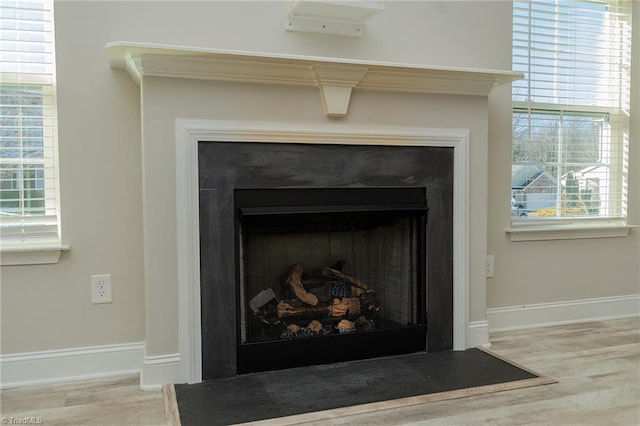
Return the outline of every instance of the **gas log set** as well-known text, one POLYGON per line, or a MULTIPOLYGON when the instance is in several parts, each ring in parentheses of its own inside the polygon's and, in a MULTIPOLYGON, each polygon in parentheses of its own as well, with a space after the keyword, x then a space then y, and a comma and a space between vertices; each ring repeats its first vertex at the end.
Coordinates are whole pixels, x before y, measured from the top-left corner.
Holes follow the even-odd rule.
POLYGON ((282 283, 279 300, 270 288, 263 291, 250 301, 251 308, 256 316, 266 323, 271 325, 282 324, 284 329, 280 335, 280 339, 288 340, 373 330, 377 327, 374 318, 380 307, 375 291, 369 288, 367 284, 356 277, 343 272, 345 261, 338 261, 334 265, 307 273, 301 264, 297 263, 289 266, 286 278, 282 283))

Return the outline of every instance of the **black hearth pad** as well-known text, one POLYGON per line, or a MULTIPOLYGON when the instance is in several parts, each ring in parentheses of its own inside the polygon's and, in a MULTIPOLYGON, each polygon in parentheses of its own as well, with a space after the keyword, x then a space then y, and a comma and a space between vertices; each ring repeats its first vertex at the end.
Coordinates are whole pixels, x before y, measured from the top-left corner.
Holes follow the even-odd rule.
POLYGON ((469 349, 464 351, 453 351, 413 354, 259 373, 248 374, 231 378, 213 380, 191 385, 182 384, 174 386, 182 425, 225 425, 293 415, 376 402, 535 378, 539 377, 479 349, 469 349))

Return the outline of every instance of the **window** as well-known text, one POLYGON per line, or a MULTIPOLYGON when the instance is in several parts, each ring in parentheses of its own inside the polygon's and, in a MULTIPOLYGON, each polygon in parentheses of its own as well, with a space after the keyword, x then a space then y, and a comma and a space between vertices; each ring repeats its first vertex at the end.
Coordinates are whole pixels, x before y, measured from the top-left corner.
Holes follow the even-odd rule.
POLYGON ((525 79, 513 83, 512 203, 512 229, 518 226, 602 223, 626 224, 627 206, 627 179, 631 49, 630 2, 587 0, 535 0, 513 2, 513 69, 525 73, 525 79))
POLYGON ((0 212, 3 264, 7 263, 7 252, 32 252, 44 249, 61 249, 59 228, 57 170, 54 43, 53 32, 53 4, 52 0, 10 1, 0 0, 0 125, 0 212))

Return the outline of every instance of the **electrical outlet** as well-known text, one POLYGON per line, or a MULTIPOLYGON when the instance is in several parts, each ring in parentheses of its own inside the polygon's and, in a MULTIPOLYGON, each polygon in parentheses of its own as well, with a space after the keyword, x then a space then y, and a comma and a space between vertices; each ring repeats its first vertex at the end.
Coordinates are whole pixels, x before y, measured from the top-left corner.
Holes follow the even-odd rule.
POLYGON ((112 295, 111 274, 104 274, 100 275, 91 275, 91 304, 112 303, 112 295))
POLYGON ((495 276, 494 273, 494 255, 487 255, 486 258, 486 262, 485 266, 486 276, 487 278, 491 278, 495 276))

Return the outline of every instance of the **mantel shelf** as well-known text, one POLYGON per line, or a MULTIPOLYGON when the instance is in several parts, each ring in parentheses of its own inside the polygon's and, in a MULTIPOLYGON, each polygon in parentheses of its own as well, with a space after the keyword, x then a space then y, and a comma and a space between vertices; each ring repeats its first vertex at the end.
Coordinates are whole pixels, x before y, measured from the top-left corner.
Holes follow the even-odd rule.
POLYGON ((495 86, 510 83, 524 77, 521 73, 509 71, 430 66, 409 64, 364 61, 349 59, 271 54, 128 42, 113 42, 106 45, 107 54, 112 68, 126 69, 138 84, 143 77, 161 77, 288 85, 309 86, 319 87, 325 112, 329 116, 346 116, 351 90, 378 90, 414 93, 487 96, 495 86))

